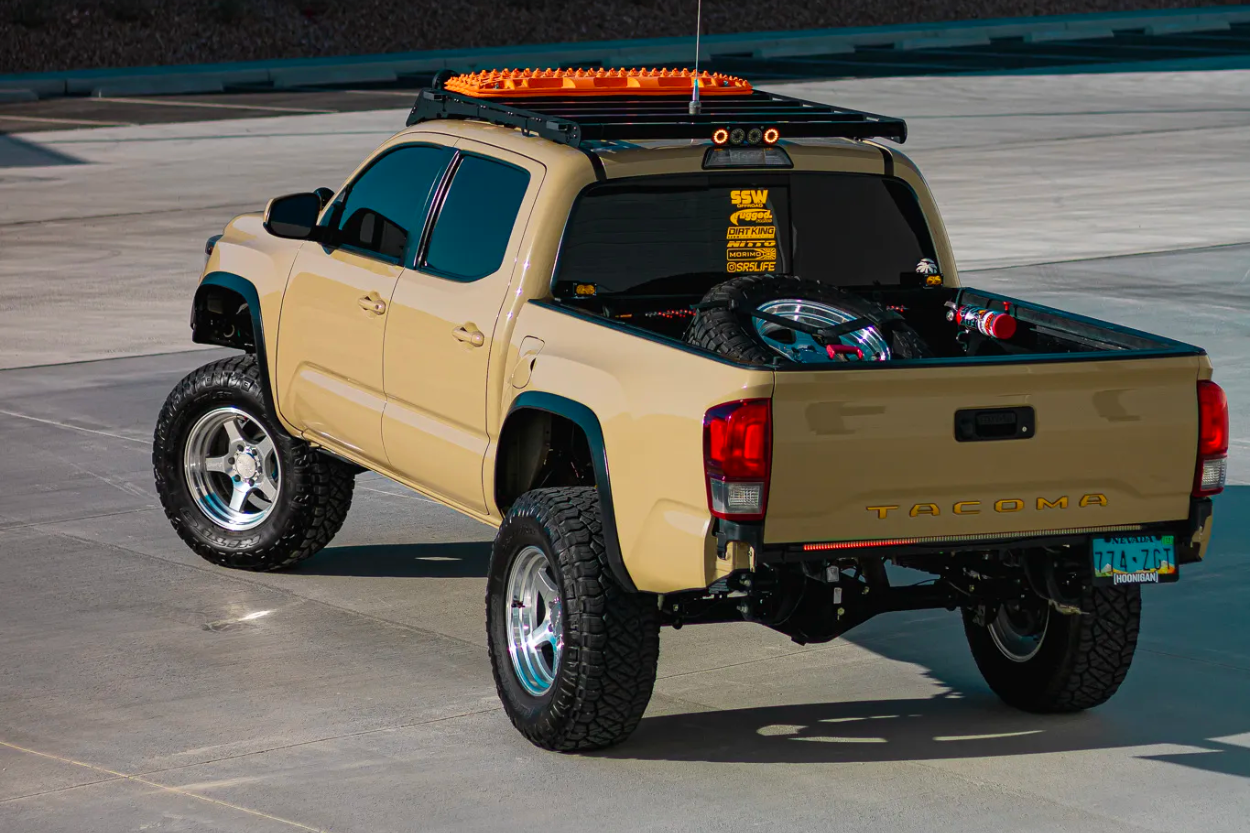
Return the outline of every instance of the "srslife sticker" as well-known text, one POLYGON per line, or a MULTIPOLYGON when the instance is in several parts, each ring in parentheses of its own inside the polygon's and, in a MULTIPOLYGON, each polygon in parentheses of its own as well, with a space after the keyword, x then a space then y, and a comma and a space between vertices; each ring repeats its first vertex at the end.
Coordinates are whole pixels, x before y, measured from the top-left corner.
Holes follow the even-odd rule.
POLYGON ((776 272, 777 258, 777 232, 773 212, 768 203, 769 189, 735 189, 730 192, 733 209, 730 214, 726 237, 726 271, 730 273, 761 272, 776 272))

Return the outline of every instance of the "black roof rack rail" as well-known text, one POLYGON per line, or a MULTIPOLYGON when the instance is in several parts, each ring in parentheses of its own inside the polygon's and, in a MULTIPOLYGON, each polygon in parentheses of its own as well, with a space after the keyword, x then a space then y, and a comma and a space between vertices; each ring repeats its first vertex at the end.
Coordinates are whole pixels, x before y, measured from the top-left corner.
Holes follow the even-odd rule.
POLYGON ((421 89, 406 125, 441 119, 471 119, 512 127, 576 148, 588 141, 683 139, 709 139, 718 127, 776 127, 783 139, 810 138, 889 139, 902 144, 907 138, 907 125, 903 119, 815 103, 757 90, 748 95, 703 97, 699 114, 691 114, 687 97, 558 96, 509 99, 475 98, 441 89, 421 89))

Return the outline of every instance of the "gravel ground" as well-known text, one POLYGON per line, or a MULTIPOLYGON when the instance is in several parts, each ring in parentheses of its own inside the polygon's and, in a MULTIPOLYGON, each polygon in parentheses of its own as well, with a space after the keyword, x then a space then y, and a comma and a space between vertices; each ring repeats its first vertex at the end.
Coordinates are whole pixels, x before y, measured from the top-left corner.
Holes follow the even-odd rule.
MULTIPOLYGON (((686 35, 693 32, 696 0, 584 0, 573 7, 559 0, 516 0, 510 4, 481 0, 299 0, 0 0, 0 73, 382 53, 434 49, 686 35)), ((856 26, 1159 8, 1235 5, 1241 0, 1197 0, 1181 3, 1158 0, 850 0, 801 3, 793 0, 753 0, 749 6, 727 0, 705 0, 704 33, 856 26)))

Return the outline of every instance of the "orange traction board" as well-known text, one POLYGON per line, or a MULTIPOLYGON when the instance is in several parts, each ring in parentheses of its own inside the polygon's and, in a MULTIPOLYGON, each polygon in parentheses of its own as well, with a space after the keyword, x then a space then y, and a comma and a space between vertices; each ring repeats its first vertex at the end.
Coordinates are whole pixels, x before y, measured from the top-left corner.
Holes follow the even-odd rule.
MULTIPOLYGON (((562 96, 567 95, 608 96, 691 96, 695 72, 687 69, 575 69, 511 70, 484 70, 452 77, 445 82, 444 88, 449 91, 483 99, 562 96)), ((703 71, 698 73, 699 97, 740 96, 750 95, 754 89, 748 81, 736 77, 703 71)))

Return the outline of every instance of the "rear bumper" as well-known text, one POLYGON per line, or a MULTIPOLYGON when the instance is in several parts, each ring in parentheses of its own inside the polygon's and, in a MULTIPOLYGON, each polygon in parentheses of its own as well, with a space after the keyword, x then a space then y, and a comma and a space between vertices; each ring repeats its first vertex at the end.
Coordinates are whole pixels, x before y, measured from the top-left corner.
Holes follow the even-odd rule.
POLYGON ((1176 536, 1178 563, 1185 564, 1200 561, 1204 557, 1211 533, 1212 519, 1212 501, 1208 499, 1191 499, 1188 518, 1167 522, 1049 530, 998 535, 971 535, 925 538, 847 541, 820 541, 764 545, 764 524, 732 524, 721 522, 717 529, 718 552, 723 554, 731 541, 742 541, 752 547, 756 564, 800 563, 805 561, 868 557, 877 558, 935 555, 963 552, 984 552, 997 550, 1087 544, 1096 535, 1127 532, 1176 536))

